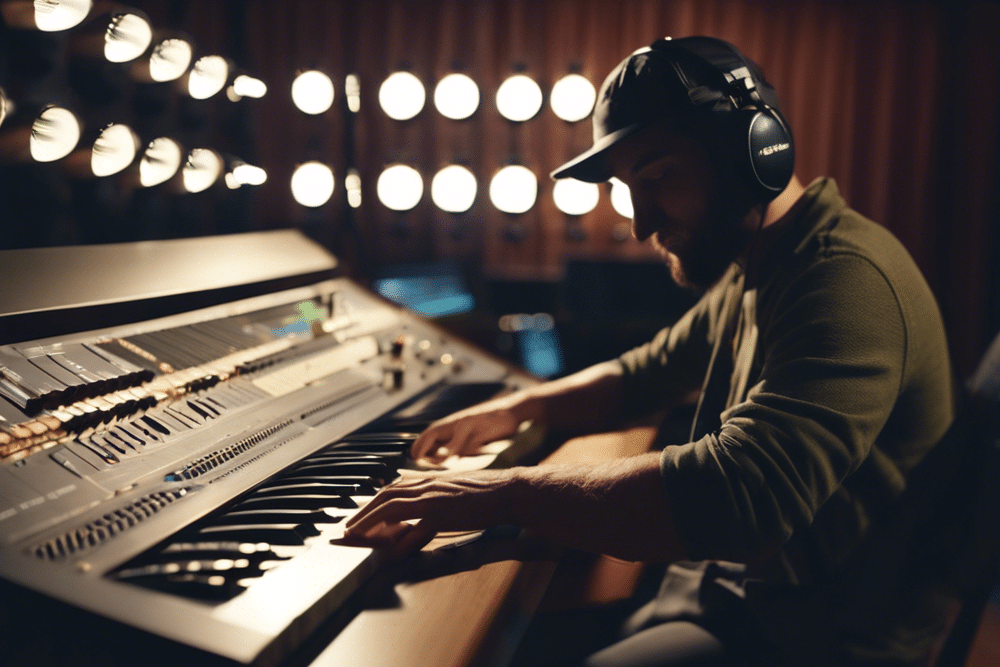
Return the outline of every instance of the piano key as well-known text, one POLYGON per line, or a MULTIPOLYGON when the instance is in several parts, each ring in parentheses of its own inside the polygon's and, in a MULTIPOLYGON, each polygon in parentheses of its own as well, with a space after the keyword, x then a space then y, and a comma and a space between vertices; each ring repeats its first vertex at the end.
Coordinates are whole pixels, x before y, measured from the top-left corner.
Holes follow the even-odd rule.
POLYGON ((359 505, 349 496, 342 496, 322 494, 299 494, 297 495, 279 495, 251 496, 234 506, 235 509, 316 509, 329 508, 356 509, 359 505))
POLYGON ((219 541, 207 542, 178 542, 170 544, 160 551, 148 555, 152 558, 172 558, 183 557, 198 553, 221 553, 234 554, 233 557, 247 557, 258 553, 280 557, 272 550, 271 545, 263 542, 219 541))
POLYGON ((191 537, 210 540, 228 541, 266 542, 278 545, 304 545, 307 538, 319 535, 320 531, 311 524, 277 523, 273 524, 256 524, 231 525, 205 526, 199 529, 192 535, 187 535, 184 539, 190 541, 191 537))
POLYGON ((268 508, 238 508, 210 518, 211 525, 241 525, 287 523, 339 523, 345 516, 342 512, 337 514, 335 508, 331 513, 323 510, 287 508, 276 509, 268 508))
POLYGON ((180 573, 146 577, 141 580, 141 585, 147 587, 166 592, 193 598, 214 601, 222 601, 234 598, 246 589, 237 580, 218 574, 180 573))
POLYGON ((286 478, 296 477, 300 475, 311 476, 315 475, 332 476, 367 476, 372 478, 385 480, 394 476, 393 472, 383 461, 348 461, 326 460, 313 461, 308 458, 305 462, 298 464, 287 474, 286 478))
POLYGON ((296 486, 308 484, 331 486, 355 485, 360 487, 360 493, 351 495, 372 495, 384 484, 370 477, 354 476, 347 477, 314 475, 310 476, 284 476, 279 477, 279 484, 270 484, 260 487, 260 489, 286 488, 292 485, 296 486))
POLYGON ((292 482, 279 481, 275 483, 270 483, 257 488, 252 497, 273 496, 317 495, 340 496, 373 495, 376 491, 373 481, 363 483, 292 482))

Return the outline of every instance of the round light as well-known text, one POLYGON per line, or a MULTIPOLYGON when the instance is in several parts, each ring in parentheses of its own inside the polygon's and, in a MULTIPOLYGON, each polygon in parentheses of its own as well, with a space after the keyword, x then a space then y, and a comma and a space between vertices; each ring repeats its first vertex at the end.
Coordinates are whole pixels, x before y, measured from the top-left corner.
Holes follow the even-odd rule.
POLYGON ((184 189, 191 193, 197 193, 208 189, 219 177, 223 170, 223 159, 212 149, 194 148, 189 154, 182 171, 184 189))
POLYGON ((193 55, 192 47, 187 41, 177 38, 169 38, 158 43, 154 48, 150 56, 149 69, 150 78, 158 82, 163 82, 176 80, 186 72, 191 62, 193 55))
POLYGON ((417 115, 423 108, 426 96, 424 86, 416 76, 411 73, 402 71, 391 74, 382 84, 379 91, 379 101, 382 108, 387 115, 396 120, 407 120, 417 115))
POLYGON ((479 87, 467 74, 453 73, 442 78, 435 88, 434 99, 435 105, 439 112, 446 117, 457 120, 468 118, 475 112, 479 105, 480 99, 479 87))
POLYGON ((133 162, 137 154, 138 142, 136 135, 129 127, 121 124, 112 124, 103 130, 94 143, 91 156, 91 168, 94 175, 99 177, 112 175, 121 171, 133 162))
POLYGON ((500 169, 493 178, 490 185, 490 198, 495 207, 502 211, 513 214, 519 214, 528 211, 534 204, 537 198, 538 183, 534 173, 524 166, 514 165, 500 169))
POLYGON ((352 168, 348 172, 345 178, 345 189, 347 194, 348 204, 353 208, 360 208, 362 197, 362 184, 360 176, 357 170, 352 168))
POLYGON ((91 0, 35 0, 34 4, 35 14, 35 23, 39 30, 49 32, 63 31, 74 27, 83 21, 89 13, 92 6, 91 0))
POLYGON ((596 101, 596 91, 592 83, 582 75, 576 74, 570 74, 557 81, 552 90, 550 103, 554 113, 560 118, 569 122, 579 121, 589 116, 596 101))
POLYGON ((241 97, 262 98, 267 92, 267 86, 263 81, 247 75, 238 75, 233 82, 233 89, 235 93, 241 97))
POLYGON ((5 94, 2 88, 0 88, 0 126, 2 126, 7 114, 7 99, 5 94))
POLYGON ((610 198, 612 205, 615 211, 625 218, 632 219, 634 215, 629 187, 623 182, 613 176, 610 180, 612 186, 610 198))
POLYGON ((569 215, 583 215, 590 212, 597 206, 599 199, 599 189, 597 184, 584 182, 570 178, 557 180, 553 189, 553 198, 558 209, 569 215))
POLYGON ((173 140, 166 137, 160 137, 150 142, 141 159, 139 167, 139 178, 142 186, 149 187, 165 182, 174 176, 179 169, 182 157, 181 147, 173 140))
POLYGON ((193 99, 208 99, 222 90, 228 78, 229 68, 227 61, 221 56, 203 56, 195 62, 190 74, 188 85, 188 92, 193 99))
POLYGON ((322 114, 332 106, 334 99, 334 87, 331 79, 325 73, 315 70, 309 70, 298 75, 293 82, 291 92, 293 102, 300 111, 312 115, 322 114))
POLYGON ((232 173, 234 182, 240 186, 244 185, 259 186, 266 182, 267 178, 267 172, 262 168, 257 166, 244 163, 240 163, 233 168, 232 173))
POLYGON ((510 120, 520 122, 528 120, 536 115, 542 106, 542 91, 536 82, 526 75, 521 74, 511 76, 503 82, 497 92, 496 99, 497 108, 504 117, 510 120))
POLYGON ((335 184, 334 174, 328 166, 315 160, 300 165, 293 174, 291 181, 291 190, 294 198, 299 204, 309 207, 318 207, 328 202, 334 192, 335 184))
POLYGON ((135 14, 121 13, 114 15, 106 31, 104 53, 106 59, 111 62, 122 63, 136 59, 144 53, 152 41, 152 30, 150 25, 145 19, 135 14))
POLYGON ((419 202, 423 193, 423 181, 416 169, 405 165, 398 164, 389 167, 382 172, 377 182, 377 197, 387 208, 398 211, 407 211, 415 207, 419 202))
POLYGON ((467 211, 472 207, 477 193, 477 180, 471 171, 465 167, 457 165, 451 165, 440 170, 433 178, 431 188, 432 201, 441 209, 447 212, 460 213, 467 211))
POLYGON ((61 159, 69 154, 75 147, 79 141, 81 133, 81 127, 76 117, 68 110, 58 107, 47 107, 32 124, 29 146, 30 153, 33 159, 39 162, 49 162, 61 159))

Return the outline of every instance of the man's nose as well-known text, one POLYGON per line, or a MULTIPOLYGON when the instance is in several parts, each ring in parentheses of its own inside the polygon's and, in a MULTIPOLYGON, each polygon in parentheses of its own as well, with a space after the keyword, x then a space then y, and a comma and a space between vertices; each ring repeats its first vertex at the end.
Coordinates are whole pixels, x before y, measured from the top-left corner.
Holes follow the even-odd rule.
POLYGON ((649 238, 656 230, 655 217, 640 205, 640 202, 633 197, 633 208, 632 231, 636 239, 642 242, 649 238))

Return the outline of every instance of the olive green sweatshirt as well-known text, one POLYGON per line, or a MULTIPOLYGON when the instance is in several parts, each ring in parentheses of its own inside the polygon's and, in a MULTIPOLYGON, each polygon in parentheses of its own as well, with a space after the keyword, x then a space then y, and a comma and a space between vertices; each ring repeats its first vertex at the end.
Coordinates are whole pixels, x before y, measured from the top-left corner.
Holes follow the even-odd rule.
POLYGON ((694 441, 665 447, 660 461, 664 485, 678 529, 691 557, 748 563, 752 574, 766 584, 796 587, 821 586, 838 578, 872 526, 892 512, 907 483, 907 474, 943 436, 955 417, 955 391, 942 319, 932 293, 907 251, 887 230, 848 208, 831 179, 820 179, 811 184, 789 217, 762 231, 746 273, 736 264, 674 325, 660 332, 652 342, 621 355, 627 404, 633 416, 652 411, 706 384, 694 441))

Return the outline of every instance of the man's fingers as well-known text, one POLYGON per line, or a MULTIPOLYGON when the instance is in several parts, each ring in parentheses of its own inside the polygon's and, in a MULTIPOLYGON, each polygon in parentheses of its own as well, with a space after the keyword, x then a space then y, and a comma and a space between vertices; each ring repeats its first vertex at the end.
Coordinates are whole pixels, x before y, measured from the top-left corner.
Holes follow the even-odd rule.
POLYGON ((418 496, 414 497, 392 497, 372 507, 378 496, 368 505, 352 517, 345 525, 345 534, 352 535, 363 535, 382 523, 402 523, 403 521, 420 518, 422 514, 433 502, 432 498, 418 496))
POLYGON ((408 528, 390 549, 387 556, 391 560, 399 560, 408 556, 420 550, 433 539, 437 532, 429 524, 425 519, 415 524, 405 524, 408 528))

